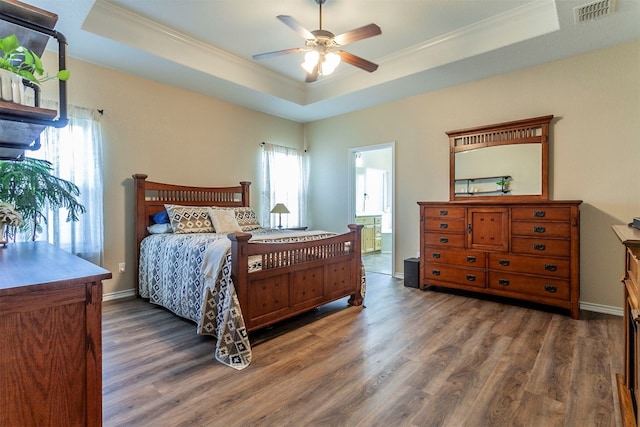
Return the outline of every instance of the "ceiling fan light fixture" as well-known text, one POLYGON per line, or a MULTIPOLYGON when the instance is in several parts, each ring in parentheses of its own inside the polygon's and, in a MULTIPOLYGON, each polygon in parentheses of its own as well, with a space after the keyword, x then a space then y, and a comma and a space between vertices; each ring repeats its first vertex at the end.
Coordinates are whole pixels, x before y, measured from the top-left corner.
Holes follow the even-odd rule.
POLYGON ((313 73, 317 68, 317 73, 324 76, 332 74, 340 63, 341 59, 340 55, 333 52, 323 53, 319 53, 317 50, 313 50, 306 53, 304 62, 301 64, 307 73, 313 73))

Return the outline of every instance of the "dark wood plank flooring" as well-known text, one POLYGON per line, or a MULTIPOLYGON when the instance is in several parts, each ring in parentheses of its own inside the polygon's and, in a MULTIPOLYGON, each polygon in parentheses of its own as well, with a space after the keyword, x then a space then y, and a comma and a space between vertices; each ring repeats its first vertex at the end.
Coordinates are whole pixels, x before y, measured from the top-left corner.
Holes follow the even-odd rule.
POLYGON ((105 426, 482 426, 619 426, 619 415, 614 374, 623 372, 623 318, 582 311, 580 321, 561 314, 446 293, 406 288, 402 282, 387 275, 369 273, 366 308, 347 307, 344 299, 252 335, 253 363, 241 372, 217 363, 213 357, 214 339, 195 334, 195 325, 142 300, 129 299, 106 302, 103 309, 103 417, 105 426))

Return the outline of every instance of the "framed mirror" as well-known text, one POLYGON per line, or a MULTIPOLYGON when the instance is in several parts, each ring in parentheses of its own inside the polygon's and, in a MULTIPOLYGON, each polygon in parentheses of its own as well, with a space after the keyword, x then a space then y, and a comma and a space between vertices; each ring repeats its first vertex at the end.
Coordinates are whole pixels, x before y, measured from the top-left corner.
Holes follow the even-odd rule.
POLYGON ((447 132, 450 142, 450 200, 496 199, 523 200, 548 200, 548 175, 549 127, 553 115, 447 132))

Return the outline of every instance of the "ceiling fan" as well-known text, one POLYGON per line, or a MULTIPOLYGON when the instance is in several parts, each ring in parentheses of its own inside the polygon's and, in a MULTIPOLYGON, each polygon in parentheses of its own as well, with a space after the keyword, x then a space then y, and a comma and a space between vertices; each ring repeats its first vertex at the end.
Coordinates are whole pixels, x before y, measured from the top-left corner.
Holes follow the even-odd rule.
POLYGON ((381 34, 380 27, 372 23, 341 34, 336 36, 332 33, 322 29, 322 6, 327 0, 315 0, 319 7, 319 30, 309 31, 292 17, 287 15, 277 15, 278 19, 302 36, 305 40, 305 48, 293 48, 254 55, 253 60, 259 60, 288 54, 306 52, 305 61, 302 65, 307 72, 306 82, 310 83, 316 81, 319 75, 330 75, 335 69, 341 60, 345 62, 369 72, 375 71, 379 65, 340 49, 339 48, 347 44, 381 34))

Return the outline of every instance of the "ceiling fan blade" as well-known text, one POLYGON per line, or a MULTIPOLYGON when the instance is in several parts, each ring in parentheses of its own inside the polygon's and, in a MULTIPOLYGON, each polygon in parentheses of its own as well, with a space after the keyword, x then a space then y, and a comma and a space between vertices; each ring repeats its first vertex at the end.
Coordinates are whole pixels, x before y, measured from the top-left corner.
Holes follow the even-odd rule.
POLYGON ((318 66, 316 65, 311 73, 307 73, 306 79, 305 82, 307 83, 311 83, 316 81, 318 76, 318 66))
POLYGON ((334 41, 341 46, 360 40, 381 34, 381 30, 379 26, 373 23, 362 27, 346 32, 334 37, 334 41))
POLYGON ((275 57, 285 55, 287 54, 298 53, 305 51, 305 49, 301 48, 291 48, 289 49, 281 50, 264 53, 255 55, 254 54, 252 58, 255 60, 258 60, 275 57))
POLYGON ((372 72, 378 69, 378 65, 365 59, 345 51, 340 50, 335 52, 340 55, 342 61, 343 61, 357 67, 369 72, 372 72))
POLYGON ((292 17, 287 15, 278 15, 277 18, 296 32, 304 38, 307 39, 316 39, 312 32, 308 30, 298 22, 292 17))

